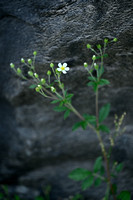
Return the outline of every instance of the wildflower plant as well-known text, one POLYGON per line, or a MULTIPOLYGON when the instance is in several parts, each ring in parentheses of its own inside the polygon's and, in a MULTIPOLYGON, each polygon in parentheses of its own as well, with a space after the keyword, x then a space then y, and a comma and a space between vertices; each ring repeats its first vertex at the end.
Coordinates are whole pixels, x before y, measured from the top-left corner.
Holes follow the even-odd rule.
POLYGON ((103 44, 98 44, 95 49, 89 44, 87 44, 87 49, 91 50, 94 53, 91 64, 85 62, 84 67, 88 75, 88 81, 87 85, 92 88, 95 94, 95 114, 93 115, 87 114, 81 115, 75 107, 73 106, 72 101, 73 94, 69 94, 63 83, 61 77, 69 72, 70 69, 67 65, 67 63, 59 63, 57 68, 53 63, 50 64, 50 68, 47 72, 47 79, 37 74, 35 66, 35 60, 37 53, 35 50, 33 53, 33 58, 26 61, 22 58, 21 63, 25 65, 28 69, 28 78, 21 72, 24 71, 20 68, 15 68, 15 65, 11 62, 10 66, 17 74, 17 75, 26 80, 28 80, 30 77, 34 83, 29 87, 35 89, 36 92, 40 94, 44 97, 50 99, 52 104, 58 104, 54 108, 55 111, 60 112, 64 112, 64 119, 66 119, 70 114, 72 112, 81 120, 74 124, 72 128, 73 131, 80 127, 84 130, 88 127, 96 134, 101 148, 102 155, 96 159, 93 169, 91 170, 80 168, 75 169, 69 174, 69 178, 70 178, 76 181, 80 181, 82 190, 85 190, 92 186, 100 186, 102 182, 106 183, 105 194, 101 200, 131 200, 131 196, 130 192, 126 190, 118 193, 117 190, 117 186, 115 182, 116 177, 121 171, 123 167, 123 163, 118 163, 114 161, 111 167, 111 161, 112 157, 111 158, 113 146, 114 148, 116 138, 121 135, 125 131, 121 127, 125 114, 125 112, 118 120, 118 116, 115 115, 114 125, 115 123, 115 132, 112 134, 108 126, 104 122, 108 116, 110 111, 110 104, 108 103, 103 106, 99 109, 99 89, 106 86, 110 84, 109 80, 103 78, 104 70, 104 58, 109 57, 106 53, 106 49, 109 43, 117 42, 117 38, 115 38, 111 41, 105 38, 103 44), (110 147, 107 149, 105 146, 102 136, 103 132, 108 134, 108 138, 110 142, 110 147), (51 74, 53 74, 55 78, 54 81, 51 81, 51 74), (94 70, 96 75, 93 75, 94 70))

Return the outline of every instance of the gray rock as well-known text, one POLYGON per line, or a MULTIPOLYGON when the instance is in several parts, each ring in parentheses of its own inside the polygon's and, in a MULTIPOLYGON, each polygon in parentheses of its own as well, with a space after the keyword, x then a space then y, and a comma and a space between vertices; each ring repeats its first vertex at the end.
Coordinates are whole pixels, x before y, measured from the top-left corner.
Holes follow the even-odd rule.
MULTIPOLYGON (((71 117, 64 122, 62 114, 53 111, 53 107, 48 100, 43 98, 28 88, 30 81, 24 81, 20 79, 10 70, 9 65, 12 61, 16 66, 20 66, 20 60, 22 56, 27 59, 31 57, 34 50, 37 50, 38 54, 36 63, 37 73, 45 75, 49 67, 49 63, 67 62, 71 69, 67 76, 63 76, 63 80, 69 91, 74 93, 73 104, 81 113, 94 113, 94 95, 91 89, 86 86, 87 80, 87 74, 83 66, 84 61, 89 62, 93 54, 85 48, 87 43, 95 46, 97 43, 101 43, 105 37, 111 39, 117 36, 118 40, 117 44, 111 44, 107 51, 110 57, 105 60, 105 78, 109 79, 112 84, 108 87, 101 89, 100 102, 100 106, 107 102, 112 103, 110 116, 106 122, 110 127, 113 132, 114 128, 113 123, 115 112, 119 116, 124 112, 128 113, 123 125, 127 128, 125 134, 119 138, 113 151, 114 158, 118 161, 123 161, 125 165, 124 171, 118 180, 119 185, 119 189, 129 190, 133 193, 132 187, 133 183, 132 161, 133 159, 133 135, 132 137, 133 127, 132 123, 133 115, 133 72, 132 68, 133 60, 133 51, 132 46, 133 40, 133 36, 132 8, 133 4, 131 0, 123 1, 125 0, 102 0, 98 1, 90 0, 53 0, 37 1, 33 0, 29 1, 24 0, 20 1, 2 0, 0 2, 0 50, 1 54, 0 59, 0 122, 0 157, 1 161, 0 172, 0 183, 3 184, 22 186, 26 188, 25 198, 29 198, 29 191, 33 188, 36 192, 43 185, 51 184, 52 188, 51 199, 56 200, 62 199, 81 191, 80 184, 74 182, 68 179, 68 173, 76 167, 84 167, 91 169, 93 165, 95 158, 101 154, 97 138, 93 132, 89 129, 85 131, 79 130, 73 133, 71 129, 72 125, 79 119, 71 113, 71 117)), ((104 191, 104 184, 96 192, 94 187, 83 194, 90 200, 102 198, 104 191)), ((107 136, 103 136, 107 146, 108 146, 107 136)), ((34 192, 33 197, 39 193, 34 192)), ((21 189, 16 191, 18 193, 21 189)))

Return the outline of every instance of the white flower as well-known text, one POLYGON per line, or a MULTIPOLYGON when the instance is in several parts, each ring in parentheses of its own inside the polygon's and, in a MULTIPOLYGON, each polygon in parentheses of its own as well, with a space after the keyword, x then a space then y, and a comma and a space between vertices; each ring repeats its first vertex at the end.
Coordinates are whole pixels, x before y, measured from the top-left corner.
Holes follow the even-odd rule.
POLYGON ((67 67, 67 63, 63 63, 63 66, 60 62, 58 65, 59 69, 58 67, 57 70, 63 72, 64 74, 68 73, 66 72, 69 71, 69 67, 67 67))

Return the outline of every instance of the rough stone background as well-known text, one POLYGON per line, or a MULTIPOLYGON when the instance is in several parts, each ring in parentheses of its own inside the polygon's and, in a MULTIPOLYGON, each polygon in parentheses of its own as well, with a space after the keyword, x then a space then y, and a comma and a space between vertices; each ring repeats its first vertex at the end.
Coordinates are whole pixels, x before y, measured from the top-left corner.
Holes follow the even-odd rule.
MULTIPOLYGON (((113 119, 116 112, 119 116, 126 110, 127 115, 123 125, 127 128, 125 134, 118 139, 114 152, 114 157, 118 162, 123 161, 125 165, 124 171, 118 181, 120 183, 118 189, 129 190, 133 193, 133 110, 132 102, 133 102, 133 39, 133 11, 133 0, 37 0, 0 0, 0 105, 0 184, 9 184, 9 189, 13 190, 25 198, 32 198, 39 194, 41 186, 45 187, 49 183, 52 187, 51 200, 60 200, 71 195, 81 192, 79 184, 69 180, 68 173, 73 169, 77 167, 85 167, 91 170, 95 158, 100 155, 100 148, 98 144, 97 139, 93 132, 89 129, 84 132, 80 129, 76 132, 72 132, 71 127, 78 119, 72 114, 68 120, 64 121, 62 114, 54 112, 48 100, 44 99, 33 91, 28 89, 29 82, 22 81, 10 70, 9 63, 13 62, 16 66, 20 66, 20 61, 21 57, 27 58, 31 57, 34 50, 38 51, 36 66, 39 74, 45 74, 49 67, 49 63, 67 62, 71 69, 67 76, 63 75, 63 79, 66 84, 69 91, 75 94, 73 101, 76 108, 82 113, 93 113, 94 109, 94 95, 91 90, 89 91, 86 85, 87 81, 87 75, 83 67, 83 63, 90 60, 92 55, 86 48, 87 43, 94 45, 102 42, 105 37, 111 39, 115 37, 119 38, 117 44, 111 44, 108 50, 109 57, 105 62, 105 77, 110 80, 111 85, 102 90, 100 104, 101 105, 109 101, 112 106, 109 120, 105 122, 113 129, 113 119)), ((105 189, 103 185, 95 192, 94 187, 83 193, 87 200, 98 200, 102 198, 105 189)), ((105 142, 108 142, 105 135, 105 142)))

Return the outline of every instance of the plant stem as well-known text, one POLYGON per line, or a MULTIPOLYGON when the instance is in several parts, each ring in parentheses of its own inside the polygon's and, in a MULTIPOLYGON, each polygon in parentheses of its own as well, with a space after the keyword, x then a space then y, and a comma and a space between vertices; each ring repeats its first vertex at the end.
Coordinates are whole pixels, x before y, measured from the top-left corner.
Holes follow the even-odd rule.
POLYGON ((96 97, 96 124, 98 130, 99 124, 99 114, 98 101, 98 88, 97 86, 96 97))
MULTIPOLYGON (((99 126, 99 115, 98 100, 98 89, 100 88, 97 88, 96 95, 96 124, 97 128, 96 133, 98 137, 102 152, 104 157, 106 168, 107 175, 107 179, 108 185, 110 189, 112 192, 114 200, 116 200, 116 199, 113 189, 111 182, 111 178, 109 165, 109 161, 107 156, 107 152, 106 152, 104 144, 102 138, 100 134, 100 131, 98 130, 99 126)), ((102 61, 103 63, 103 60, 102 61)))

